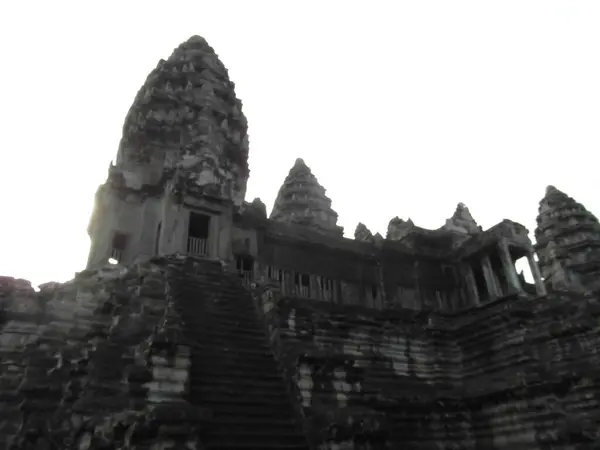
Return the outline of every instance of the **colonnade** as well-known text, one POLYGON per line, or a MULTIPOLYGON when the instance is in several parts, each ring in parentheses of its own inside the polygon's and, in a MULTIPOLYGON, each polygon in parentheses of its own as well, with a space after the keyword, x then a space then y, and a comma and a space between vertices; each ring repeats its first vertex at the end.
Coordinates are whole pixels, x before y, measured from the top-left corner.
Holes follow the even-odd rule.
MULTIPOLYGON (((513 260, 510 253, 509 244, 506 239, 501 239, 494 248, 497 252, 502 266, 503 284, 495 272, 490 259, 490 253, 486 253, 479 259, 474 262, 480 264, 480 268, 484 278, 487 298, 491 300, 507 295, 523 293, 524 289, 520 280, 513 260)), ((475 276, 473 261, 465 263, 465 271, 467 287, 470 296, 475 304, 480 304, 482 301, 475 276)), ((546 295, 546 291, 538 265, 534 258, 533 248, 526 249, 526 255, 530 269, 534 279, 537 294, 541 296, 546 295)))

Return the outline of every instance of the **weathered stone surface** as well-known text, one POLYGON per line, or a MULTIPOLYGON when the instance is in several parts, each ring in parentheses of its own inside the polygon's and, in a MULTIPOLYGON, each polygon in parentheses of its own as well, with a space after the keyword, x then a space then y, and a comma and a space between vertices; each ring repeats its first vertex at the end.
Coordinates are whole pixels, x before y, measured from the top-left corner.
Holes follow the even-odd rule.
POLYGON ((397 216, 390 220, 388 225, 387 234, 386 238, 390 240, 400 240, 410 232, 413 228, 415 226, 413 222, 410 218, 406 221, 405 221, 397 216))
POLYGON ((253 215, 262 219, 266 219, 267 217, 266 205, 262 202, 260 198, 256 198, 250 203, 245 203, 244 205, 243 212, 250 215, 253 215))
MULTIPOLYGON (((228 216, 231 212, 231 205, 238 209, 243 205, 249 173, 247 122, 227 71, 214 51, 202 37, 194 36, 174 50, 169 58, 158 63, 138 93, 125 119, 122 137, 115 164, 110 164, 106 182, 97 190, 92 217, 87 231, 92 241, 87 268, 100 268, 110 259, 129 264, 157 255, 165 255, 186 251, 188 212, 183 206, 192 204, 212 213, 214 225, 218 215, 228 216)), ((203 252, 223 259, 229 246, 210 243, 203 252)))
POLYGON ((374 237, 370 230, 363 223, 359 223, 356 228, 355 230, 354 237, 356 240, 368 242, 372 242, 374 241, 374 237))
POLYGON ((136 97, 126 118, 116 165, 112 167, 109 179, 127 187, 140 190, 144 185, 161 184, 165 179, 174 178, 177 189, 200 188, 208 194, 231 199, 240 206, 245 194, 248 175, 248 148, 247 121, 241 110, 242 105, 235 95, 234 85, 229 79, 228 72, 210 45, 201 36, 194 36, 179 46, 167 60, 161 60, 149 76, 136 97))
POLYGON ((275 354, 279 358, 290 387, 303 407, 306 429, 314 446, 325 445, 351 448, 368 443, 373 448, 436 448, 491 449, 573 447, 580 444, 587 448, 600 437, 600 386, 597 381, 599 358, 594 348, 600 343, 598 297, 569 295, 535 303, 512 298, 488 308, 455 316, 426 315, 378 313, 367 309, 340 307, 324 303, 282 297, 276 288, 268 285, 256 293, 275 354))
POLYGON ((298 158, 289 173, 280 189, 270 216, 272 220, 303 225, 313 228, 325 233, 339 236, 343 236, 343 229, 337 225, 337 213, 331 209, 331 201, 325 194, 325 190, 302 159, 298 158))
POLYGON ((584 290, 600 288, 600 225, 597 218, 582 205, 553 186, 549 186, 546 190, 546 194, 540 203, 535 233, 537 254, 542 275, 549 289, 560 290, 567 290, 571 289, 584 290))
POLYGON ((597 442, 600 405, 598 360, 600 303, 589 287, 597 280, 597 220, 584 209, 552 188, 540 207, 538 246, 550 283, 564 289, 546 294, 526 228, 508 219, 483 232, 462 203, 443 227, 430 231, 396 217, 390 221, 386 240, 359 224, 354 239, 345 239, 325 190, 300 158, 281 187, 270 220, 262 201, 243 202, 248 175, 246 122, 225 69, 203 38, 192 37, 154 70, 140 91, 126 119, 116 164, 111 164, 107 182, 99 189, 89 235, 93 237, 88 268, 67 284, 44 284, 37 293, 27 281, 0 276, 0 449, 154 450, 215 448, 242 449, 505 449, 587 449, 597 442), (514 262, 525 256, 529 262, 536 284, 529 287, 517 273, 514 262), (104 268, 109 257, 120 264, 104 268))
POLYGON ((81 273, 73 281, 63 284, 46 284, 37 294, 25 281, 2 277, 2 318, 0 340, 0 401, 0 448, 20 450, 45 448, 52 449, 133 448, 139 444, 151 442, 157 448, 170 442, 191 443, 196 439, 188 433, 181 439, 157 436, 155 431, 169 422, 159 409, 174 403, 185 406, 185 392, 188 375, 189 353, 173 329, 182 325, 179 317, 174 325, 169 317, 172 308, 163 271, 160 266, 146 263, 130 267, 110 266, 100 270, 81 273), (175 359, 162 357, 166 344, 159 339, 167 333, 171 336, 169 350, 175 359))
POLYGON ((452 217, 446 220, 445 224, 442 228, 446 230, 462 234, 476 234, 482 232, 481 227, 477 225, 468 208, 462 203, 458 203, 457 207, 452 217))

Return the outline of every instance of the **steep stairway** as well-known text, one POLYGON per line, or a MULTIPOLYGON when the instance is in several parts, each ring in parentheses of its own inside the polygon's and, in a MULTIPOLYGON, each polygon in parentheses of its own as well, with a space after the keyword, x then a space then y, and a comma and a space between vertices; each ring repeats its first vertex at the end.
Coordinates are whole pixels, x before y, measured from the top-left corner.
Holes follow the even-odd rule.
POLYGON ((187 262, 184 266, 169 268, 169 282, 184 323, 186 338, 192 343, 190 398, 191 403, 211 409, 213 413, 213 420, 207 432, 203 433, 202 440, 207 449, 240 450, 259 449, 304 450, 308 449, 307 441, 294 413, 292 404, 276 361, 270 351, 264 329, 255 311, 250 295, 235 275, 225 272, 220 263, 207 260, 195 260, 193 269, 187 262))

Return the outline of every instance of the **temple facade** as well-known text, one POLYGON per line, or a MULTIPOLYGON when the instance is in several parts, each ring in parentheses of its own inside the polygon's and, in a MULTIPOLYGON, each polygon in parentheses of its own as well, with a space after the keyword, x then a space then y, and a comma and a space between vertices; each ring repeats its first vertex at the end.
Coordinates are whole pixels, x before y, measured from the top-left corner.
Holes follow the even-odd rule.
POLYGON ((48 283, 35 291, 28 281, 0 276, 0 448, 13 450, 64 449, 219 449, 360 450, 423 449, 505 450, 592 449, 600 440, 600 226, 589 210, 551 186, 540 203, 534 246, 525 227, 507 219, 484 231, 462 202, 439 229, 427 230, 399 217, 391 218, 385 237, 358 223, 353 239, 345 238, 325 189, 302 159, 296 160, 282 184, 269 217, 262 200, 244 201, 249 172, 247 122, 225 67, 204 39, 196 35, 181 45, 151 72, 127 113, 117 157, 97 195, 89 230, 91 245, 87 267, 66 284, 48 283), (516 271, 515 261, 525 260, 532 272, 532 284, 516 271))
POLYGON ((454 310, 484 303, 509 294, 543 295, 545 291, 526 228, 507 220, 486 231, 481 230, 463 204, 459 204, 453 216, 439 230, 426 230, 397 218, 391 220, 386 239, 374 236, 361 223, 354 240, 345 238, 325 190, 302 159, 298 158, 281 186, 269 219, 260 199, 247 204, 244 199, 249 172, 247 122, 226 70, 211 47, 200 37, 194 37, 177 48, 167 60, 161 60, 139 92, 126 118, 116 163, 110 166, 107 181, 97 192, 95 208, 89 229, 91 244, 88 268, 101 267, 109 261, 128 264, 155 256, 181 252, 223 260, 249 282, 273 281, 280 283, 284 292, 306 297, 380 308, 400 306, 454 310), (526 256, 536 283, 534 289, 528 289, 517 274, 514 262, 526 256))
POLYGON ((561 290, 575 284, 584 289, 599 278, 600 227, 596 218, 571 199, 551 186, 540 204, 535 249, 524 226, 506 219, 489 230, 481 230, 463 203, 439 230, 426 230, 396 217, 390 221, 386 238, 374 235, 360 223, 353 239, 345 238, 325 189, 302 159, 298 158, 281 186, 269 218, 264 205, 258 198, 249 204, 244 198, 249 173, 247 121, 225 68, 205 39, 196 36, 179 46, 166 61, 161 60, 139 92, 127 116, 116 162, 110 166, 107 182, 99 188, 89 231, 92 243, 87 268, 101 267, 109 261, 127 264, 153 257, 181 252, 223 260, 250 283, 278 282, 285 292, 304 297, 379 308, 405 307, 454 311, 486 303, 507 295, 544 296, 548 287, 561 290), (534 280, 532 287, 516 272, 515 261, 525 256, 534 280), (538 249, 542 273, 533 254, 538 249))

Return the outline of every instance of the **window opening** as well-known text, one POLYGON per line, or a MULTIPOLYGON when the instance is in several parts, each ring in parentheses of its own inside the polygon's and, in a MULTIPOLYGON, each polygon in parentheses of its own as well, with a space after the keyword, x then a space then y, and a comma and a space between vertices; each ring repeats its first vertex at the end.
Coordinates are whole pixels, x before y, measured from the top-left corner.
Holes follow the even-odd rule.
POLYGON ((110 258, 118 263, 122 261, 123 255, 126 248, 127 242, 127 235, 121 232, 115 232, 112 241, 110 258))
POLYGON ((208 254, 208 241, 210 220, 210 216, 192 212, 190 214, 188 234, 187 252, 194 255, 199 255, 203 256, 208 254))
POLYGON ((253 258, 247 256, 241 255, 236 256, 236 269, 238 273, 245 283, 249 284, 253 282, 253 258))

